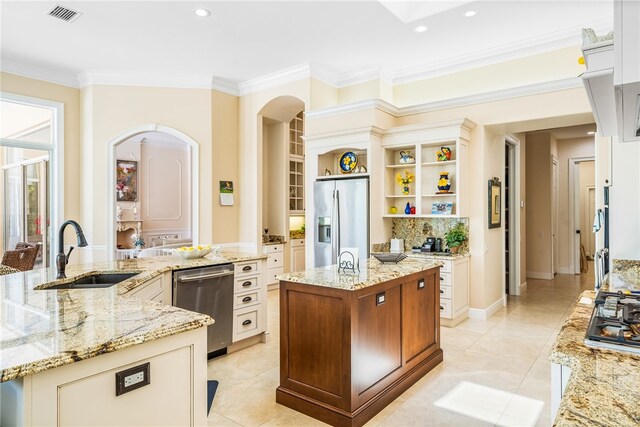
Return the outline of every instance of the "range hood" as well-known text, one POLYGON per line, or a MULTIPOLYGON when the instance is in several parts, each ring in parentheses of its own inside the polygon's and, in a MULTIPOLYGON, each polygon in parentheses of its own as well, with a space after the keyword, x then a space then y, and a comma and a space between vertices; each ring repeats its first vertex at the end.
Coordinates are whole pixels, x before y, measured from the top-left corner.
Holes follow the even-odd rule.
POLYGON ((624 142, 640 142, 640 0, 615 0, 614 5, 614 81, 619 141, 624 142))
POLYGON ((597 37, 591 29, 583 30, 583 54, 588 70, 581 76, 592 108, 600 136, 617 137, 619 142, 640 142, 640 0, 614 0, 614 33, 603 37, 597 37))

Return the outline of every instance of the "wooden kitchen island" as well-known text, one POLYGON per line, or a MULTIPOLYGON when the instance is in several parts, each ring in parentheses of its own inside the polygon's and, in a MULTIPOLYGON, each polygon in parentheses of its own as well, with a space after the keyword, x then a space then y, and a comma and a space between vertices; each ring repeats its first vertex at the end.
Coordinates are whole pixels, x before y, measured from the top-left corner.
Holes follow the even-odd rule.
POLYGON ((276 402, 335 426, 361 426, 443 360, 443 353, 440 347, 439 268, 441 264, 433 261, 408 258, 397 264, 382 264, 373 258, 365 261, 357 274, 339 273, 336 265, 280 276, 280 384, 276 392, 276 402))

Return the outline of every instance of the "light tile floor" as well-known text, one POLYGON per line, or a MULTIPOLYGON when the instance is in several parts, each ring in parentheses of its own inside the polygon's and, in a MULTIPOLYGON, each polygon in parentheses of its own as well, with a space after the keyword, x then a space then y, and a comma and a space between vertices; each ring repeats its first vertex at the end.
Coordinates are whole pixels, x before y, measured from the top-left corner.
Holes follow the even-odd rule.
MULTIPOLYGON (((592 272, 581 276, 559 275, 552 281, 528 280, 528 290, 521 297, 509 297, 507 306, 485 321, 469 319, 454 328, 441 328, 441 343, 444 353, 444 361, 388 406, 369 422, 369 426, 550 426, 550 364, 547 357, 556 335, 581 290, 594 288, 592 272)), ((268 320, 269 342, 209 361, 208 379, 217 379, 220 383, 208 421, 211 426, 312 426, 325 424, 275 403, 275 390, 279 382, 279 332, 278 325, 279 307, 278 290, 268 292, 268 320)))

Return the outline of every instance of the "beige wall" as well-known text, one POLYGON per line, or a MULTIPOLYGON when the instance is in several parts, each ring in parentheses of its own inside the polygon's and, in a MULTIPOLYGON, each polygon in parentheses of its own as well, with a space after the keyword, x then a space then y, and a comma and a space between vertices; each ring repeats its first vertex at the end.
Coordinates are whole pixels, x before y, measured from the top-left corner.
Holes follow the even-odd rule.
POLYGON ((239 238, 240 218, 240 209, 238 199, 239 170, 240 166, 239 135, 239 98, 231 95, 216 91, 211 91, 211 134, 212 140, 211 161, 204 163, 204 167, 211 169, 211 178, 213 182, 212 211, 212 235, 209 241, 216 243, 228 243, 237 242, 239 238), (234 192, 235 204, 231 206, 221 206, 219 200, 219 181, 230 181, 234 182, 234 192))
POLYGON ((527 134, 526 153, 526 211, 527 221, 526 225, 527 235, 526 251, 527 277, 538 278, 544 277, 552 278, 551 207, 551 135, 546 132, 527 134))
MULTIPOLYGON (((64 86, 2 72, 0 76, 0 91, 58 102, 64 104, 64 189, 64 207, 63 218, 80 220, 81 216, 80 203, 80 194, 81 173, 80 168, 74 165, 80 165, 81 149, 80 90, 64 86)), ((68 231, 68 239, 73 235, 72 231, 68 231)))
MULTIPOLYGON (((559 140, 557 144, 559 165, 558 206, 558 272, 566 274, 573 273, 575 268, 579 273, 579 265, 575 266, 571 256, 571 247, 575 241, 575 230, 570 230, 569 225, 569 218, 571 214, 569 210, 569 159, 573 158, 588 157, 595 157, 595 141, 593 136, 581 138, 559 140)), ((595 179, 592 176, 592 184, 595 179)), ((575 224, 576 228, 580 224, 575 224)))
POLYGON ((582 56, 580 48, 575 46, 481 67, 419 81, 398 85, 394 89, 394 103, 398 106, 406 106, 435 101, 454 98, 498 90, 575 77, 585 71, 584 66, 578 64, 578 58, 582 56))

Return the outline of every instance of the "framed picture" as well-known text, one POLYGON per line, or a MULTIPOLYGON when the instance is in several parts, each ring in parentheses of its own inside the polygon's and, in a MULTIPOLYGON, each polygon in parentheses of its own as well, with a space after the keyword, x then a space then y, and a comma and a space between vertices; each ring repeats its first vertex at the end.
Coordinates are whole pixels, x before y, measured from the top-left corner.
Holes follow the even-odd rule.
POLYGON ((137 201, 137 161, 125 160, 116 160, 116 191, 117 201, 129 201, 133 202, 137 201))
POLYGON ((432 202, 432 207, 431 214, 434 215, 451 215, 452 213, 453 202, 435 202, 433 204, 432 202))
POLYGON ((501 228, 501 183, 498 177, 494 177, 488 181, 488 228, 501 228))

